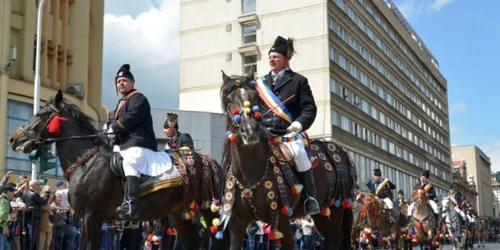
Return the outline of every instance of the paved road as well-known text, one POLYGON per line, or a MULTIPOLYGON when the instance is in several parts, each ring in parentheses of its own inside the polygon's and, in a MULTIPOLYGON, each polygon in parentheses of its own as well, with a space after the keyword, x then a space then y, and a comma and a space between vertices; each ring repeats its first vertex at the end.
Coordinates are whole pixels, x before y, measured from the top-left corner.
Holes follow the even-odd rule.
MULTIPOLYGON (((490 244, 486 244, 484 248, 482 247, 478 248, 476 243, 474 246, 474 249, 477 250, 499 250, 500 248, 500 244, 498 243, 492 244, 494 243, 488 243, 490 244)), ((451 250, 453 249, 451 245, 445 245, 443 248, 443 250, 451 250)))

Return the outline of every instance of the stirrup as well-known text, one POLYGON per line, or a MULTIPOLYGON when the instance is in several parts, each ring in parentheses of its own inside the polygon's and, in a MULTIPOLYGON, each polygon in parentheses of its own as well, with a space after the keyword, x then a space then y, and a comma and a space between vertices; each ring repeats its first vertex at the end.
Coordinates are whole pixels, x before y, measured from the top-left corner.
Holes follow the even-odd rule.
POLYGON ((304 207, 304 212, 309 215, 313 215, 318 214, 321 212, 319 208, 319 204, 315 198, 309 196, 309 197, 306 198, 303 205, 304 207), (308 212, 306 204, 309 202, 314 202, 315 206, 312 211, 309 211, 308 212))

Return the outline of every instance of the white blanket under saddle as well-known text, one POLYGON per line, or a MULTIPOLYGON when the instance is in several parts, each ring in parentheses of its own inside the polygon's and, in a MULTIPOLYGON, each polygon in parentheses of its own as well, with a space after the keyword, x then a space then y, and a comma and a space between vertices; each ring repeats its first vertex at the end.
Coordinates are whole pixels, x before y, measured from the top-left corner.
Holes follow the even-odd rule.
POLYGON ((180 173, 173 165, 172 161, 170 157, 166 152, 162 151, 156 152, 146 148, 136 147, 131 147, 124 150, 120 150, 116 146, 113 151, 119 151, 123 159, 123 167, 126 173, 128 168, 132 168, 140 174, 155 177, 164 174, 168 174, 170 178, 176 178, 180 177, 180 173))

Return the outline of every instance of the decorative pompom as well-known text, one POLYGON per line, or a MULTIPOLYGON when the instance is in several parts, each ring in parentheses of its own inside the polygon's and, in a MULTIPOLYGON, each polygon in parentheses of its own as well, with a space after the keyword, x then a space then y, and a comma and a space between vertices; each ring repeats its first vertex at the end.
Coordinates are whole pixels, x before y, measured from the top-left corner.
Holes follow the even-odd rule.
POLYGON ((151 249, 152 247, 152 245, 150 241, 146 241, 144 246, 145 246, 146 249, 151 249))
POLYGON ((330 207, 334 205, 334 201, 335 201, 333 198, 329 200, 327 205, 329 206, 327 207, 330 207))
POLYGON ((239 123, 241 121, 241 117, 238 113, 238 115, 234 115, 233 117, 233 121, 237 123, 239 123))
POLYGON ((350 207, 349 201, 346 199, 344 199, 342 203, 342 205, 345 209, 346 208, 350 207))
POLYGON ((170 228, 168 229, 167 230, 167 234, 170 235, 177 235, 177 232, 175 228, 170 228))
POLYGON ((276 137, 276 143, 278 143, 278 144, 282 142, 282 137, 276 137))
POLYGON ((422 230, 422 223, 418 223, 416 226, 416 229, 420 231, 422 230))
POLYGON ((224 235, 222 231, 218 231, 215 236, 217 240, 218 239, 220 240, 223 239, 224 235))
POLYGON ((291 191, 292 195, 296 195, 300 193, 301 193, 301 192, 303 188, 304 187, 300 184, 296 184, 291 187, 291 191))
POLYGON ((209 201, 205 200, 206 201, 203 201, 200 207, 202 210, 207 209, 210 207, 209 201))
POLYGON ((261 119, 261 113, 257 111, 254 113, 255 120, 256 119, 261 119))
POLYGON ((282 215, 284 215, 290 217, 293 215, 293 211, 292 208, 287 205, 283 205, 285 206, 282 206, 281 211, 282 215))
POLYGON ((249 105, 251 105, 249 101, 244 101, 244 107, 247 108, 251 106, 249 105))
POLYGON ((250 114, 251 113, 251 109, 248 107, 247 106, 244 110, 245 114, 250 114))
POLYGON ((339 207, 341 203, 341 201, 342 200, 338 199, 337 200, 336 199, 334 203, 335 207, 339 207))
POLYGON ((239 87, 241 84, 240 80, 235 80, 235 85, 239 87))
POLYGON ((212 225, 216 227, 220 226, 221 222, 219 218, 214 218, 212 221, 212 225))
POLYGON ((259 106, 256 105, 252 107, 253 112, 258 112, 259 110, 259 106))
POLYGON ((210 228, 210 232, 214 234, 217 233, 218 228, 215 226, 211 226, 210 228))
POLYGON ((233 108, 232 110, 232 114, 234 115, 238 115, 240 112, 241 111, 237 108, 233 108))
POLYGON ((219 205, 218 207, 214 202, 210 207, 210 208, 213 213, 217 213, 220 209, 219 205))
POLYGON ((269 141, 271 144, 275 144, 276 142, 276 141, 275 137, 269 137, 269 141))
POLYGON ((159 245, 160 244, 160 240, 161 240, 158 236, 154 235, 152 238, 152 240, 155 245, 159 245))
POLYGON ((232 134, 230 134, 228 138, 229 138, 230 142, 232 142, 232 143, 236 141, 237 137, 236 139, 236 135, 232 134))
POLYGON ((57 115, 52 118, 52 119, 49 123, 47 127, 48 132, 54 134, 56 134, 60 132, 60 125, 61 121, 65 121, 68 119, 57 115))
POLYGON ((278 231, 277 230, 274 234, 274 238, 276 239, 280 239, 283 238, 283 233, 282 233, 278 231))
POLYGON ((250 82, 251 86, 254 87, 255 87, 256 83, 257 82, 253 80, 251 81, 250 82))
POLYGON ((147 237, 147 241, 151 241, 153 237, 153 234, 149 234, 147 237))
POLYGON ((330 216, 331 212, 329 208, 328 207, 324 207, 321 211, 321 214, 324 216, 330 216))

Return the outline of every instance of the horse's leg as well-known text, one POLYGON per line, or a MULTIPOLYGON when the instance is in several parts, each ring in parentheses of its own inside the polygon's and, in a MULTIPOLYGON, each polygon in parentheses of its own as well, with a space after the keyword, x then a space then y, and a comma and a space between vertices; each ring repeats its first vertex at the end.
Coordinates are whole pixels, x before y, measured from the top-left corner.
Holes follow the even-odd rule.
MULTIPOLYGON (((326 249, 331 250, 344 249, 340 247, 344 242, 344 237, 348 237, 350 236, 349 232, 351 231, 344 232, 344 227, 342 218, 345 216, 344 210, 336 208, 331 208, 332 210, 330 218, 324 216, 319 214, 313 216, 314 221, 316 227, 321 234, 324 238, 326 243, 326 249), (338 230, 339 227, 343 230, 338 230)), ((350 246, 347 246, 345 249, 350 249, 350 246)))
POLYGON ((103 219, 98 217, 94 214, 90 213, 86 213, 84 217, 84 221, 83 228, 84 236, 81 242, 85 241, 85 244, 79 244, 79 249, 84 250, 97 250, 101 249, 101 236, 102 238, 101 231, 102 227, 103 219))
POLYGON ((352 249, 352 240, 349 234, 345 233, 346 232, 351 232, 353 225, 353 211, 350 209, 345 209, 344 212, 343 221, 342 225, 343 225, 344 238, 341 244, 341 249, 352 249))
MULTIPOLYGON (((217 239, 216 240, 215 235, 210 232, 209 231, 211 242, 211 249, 216 250, 227 250, 229 247, 229 238, 230 238, 229 234, 229 230, 225 230, 224 233, 224 237, 221 239, 217 239)), ((208 228, 210 228, 212 224, 213 219, 218 217, 218 213, 213 213, 208 209, 206 210, 202 210, 201 213, 202 214, 204 218, 208 228)))
POLYGON ((233 216, 228 223, 226 230, 226 231, 230 230, 230 245, 229 250, 241 250, 244 244, 244 241, 246 232, 247 224, 249 224, 242 220, 244 219, 234 217, 234 214, 233 216))
POLYGON ((281 249, 286 250, 294 250, 293 234, 288 217, 280 216, 280 218, 278 226, 278 230, 283 234, 283 238, 281 240, 281 245, 282 245, 281 249))
POLYGON ((200 237, 195 223, 194 222, 193 224, 191 220, 184 220, 182 219, 180 214, 173 214, 172 216, 172 220, 174 221, 178 234, 181 238, 182 244, 184 250, 194 250, 199 248, 201 243, 200 237))

